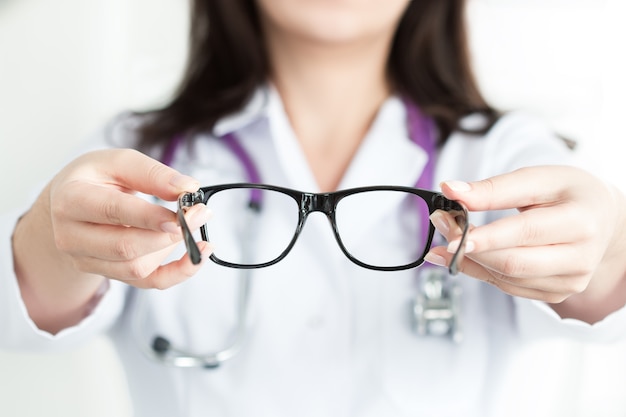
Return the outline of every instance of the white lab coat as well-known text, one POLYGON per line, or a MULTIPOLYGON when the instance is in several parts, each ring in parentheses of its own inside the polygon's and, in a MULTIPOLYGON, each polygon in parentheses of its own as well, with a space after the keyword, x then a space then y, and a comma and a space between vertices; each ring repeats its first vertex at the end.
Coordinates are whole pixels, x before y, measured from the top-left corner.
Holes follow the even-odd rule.
MULTIPOLYGON (((157 333, 191 352, 209 352, 224 347, 234 326, 238 271, 207 263, 201 273, 187 282, 165 291, 138 291, 114 281, 93 314, 78 325, 53 336, 37 329, 28 317, 15 282, 8 239, 17 217, 3 217, 0 287, 0 347, 38 350, 67 348, 104 332, 110 333, 126 371, 137 416, 163 417, 180 416, 486 416, 506 409, 495 394, 507 368, 506 363, 518 347, 535 338, 557 335, 600 341, 623 337, 626 321, 624 309, 591 326, 575 320, 562 320, 543 303, 511 298, 492 287, 465 276, 458 278, 463 290, 462 314, 464 341, 456 346, 446 337, 418 337, 410 331, 409 302, 415 293, 415 270, 387 273, 365 270, 350 263, 340 251, 323 216, 312 215, 296 246, 286 259, 272 267, 254 271, 250 309, 250 327, 243 352, 217 370, 167 368, 146 358, 141 351, 157 333), (132 328, 139 296, 146 307, 136 329, 132 328)), ((477 180, 528 165, 570 163, 570 156, 564 145, 536 121, 519 113, 504 116, 483 138, 455 132, 437 157, 435 184, 445 179, 477 180)), ((264 182, 315 192, 317 187, 276 93, 262 88, 241 113, 221 121, 215 129, 216 136, 234 131, 255 160, 264 182)), ((403 105, 396 97, 387 100, 340 184, 340 188, 377 184, 414 185, 426 160, 425 152, 408 139, 403 105)), ((178 149, 172 166, 206 184, 246 181, 241 164, 218 140, 204 136, 178 149)), ((382 215, 393 208, 384 200, 379 206, 353 214, 359 217, 363 228, 374 227, 401 233, 397 225, 382 215)), ((265 211, 259 245, 271 242, 271 230, 279 225, 285 213, 265 211)), ((471 213, 471 222, 478 225, 503 213, 471 213)), ((133 146, 131 137, 114 134, 115 146, 133 146)), ((480 123, 480 116, 469 116, 463 123, 480 123)), ((213 223, 229 213, 215 213, 213 223)), ((403 250, 388 243, 387 250, 403 250)))

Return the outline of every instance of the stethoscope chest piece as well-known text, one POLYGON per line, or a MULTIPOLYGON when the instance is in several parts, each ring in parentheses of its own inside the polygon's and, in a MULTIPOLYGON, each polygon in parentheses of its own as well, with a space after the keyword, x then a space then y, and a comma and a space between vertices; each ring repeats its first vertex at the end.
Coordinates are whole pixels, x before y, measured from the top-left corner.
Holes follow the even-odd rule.
POLYGON ((443 268, 424 266, 418 270, 418 292, 411 302, 411 315, 413 332, 421 336, 450 336, 455 343, 460 343, 462 339, 461 316, 461 288, 454 278, 449 276, 448 272, 443 268))

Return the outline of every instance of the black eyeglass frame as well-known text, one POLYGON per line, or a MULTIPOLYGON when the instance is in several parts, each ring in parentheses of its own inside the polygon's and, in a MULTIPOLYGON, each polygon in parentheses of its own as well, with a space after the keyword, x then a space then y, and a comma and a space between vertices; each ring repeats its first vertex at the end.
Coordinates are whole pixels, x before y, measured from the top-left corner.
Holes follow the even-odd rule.
MULTIPOLYGON (((312 193, 266 184, 242 183, 233 183, 202 187, 197 192, 182 193, 178 200, 178 218, 182 231, 184 240, 192 263, 197 264, 201 261, 200 251, 184 218, 184 211, 196 204, 206 204, 212 195, 218 192, 231 189, 251 189, 251 196, 249 202, 249 209, 257 212, 261 210, 262 203, 260 193, 255 193, 254 190, 267 190, 284 194, 294 199, 299 209, 298 223, 293 237, 285 250, 276 258, 268 262, 257 264, 241 264, 226 262, 212 254, 208 257, 215 263, 227 267, 242 269, 254 269, 270 266, 284 259, 294 246, 303 228, 309 214, 316 212, 323 212, 330 222, 336 240, 340 248, 349 260, 364 268, 382 271, 397 271, 417 267, 423 264, 426 253, 430 250, 435 230, 433 224, 429 221, 429 231, 424 251, 419 259, 408 264, 397 266, 379 266, 367 264, 355 258, 346 248, 341 239, 335 219, 336 205, 345 197, 359 193, 375 191, 393 191, 409 193, 418 196, 427 204, 429 216, 437 210, 442 210, 450 214, 455 220, 462 231, 461 241, 457 250, 453 256, 448 268, 450 273, 455 276, 458 272, 459 263, 464 254, 465 241, 469 227, 468 211, 460 202, 448 199, 442 193, 412 187, 400 186, 369 186, 346 189, 327 193, 312 193)), ((206 224, 200 227, 202 239, 209 242, 206 224)))

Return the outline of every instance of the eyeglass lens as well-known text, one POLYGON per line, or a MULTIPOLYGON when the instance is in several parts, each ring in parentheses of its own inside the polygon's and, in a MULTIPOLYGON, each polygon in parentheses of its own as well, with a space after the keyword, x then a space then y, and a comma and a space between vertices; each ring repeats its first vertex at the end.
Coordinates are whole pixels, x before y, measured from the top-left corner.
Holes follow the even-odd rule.
POLYGON ((205 205, 216 215, 206 226, 207 239, 215 244, 213 255, 220 260, 228 263, 242 265, 255 265, 270 262, 279 257, 289 246, 295 235, 298 226, 299 214, 299 208, 296 200, 284 193, 262 189, 240 188, 234 188, 219 191, 212 194, 205 205), (266 223, 261 221, 261 215, 269 210, 280 212, 282 216, 280 222, 272 225, 272 229, 268 231, 266 223), (259 210, 251 209, 250 203, 254 195, 255 200, 259 201, 263 209, 259 210))
POLYGON ((397 267, 411 264, 422 258, 425 253, 429 224, 427 203, 417 195, 401 191, 379 190, 348 195, 339 201, 336 207, 335 220, 339 237, 345 248, 353 257, 365 264, 380 267, 397 267), (370 218, 371 222, 363 223, 363 212, 366 216, 377 215, 371 212, 371 207, 380 207, 380 202, 385 202, 386 206, 395 208, 379 214, 379 218, 370 218))

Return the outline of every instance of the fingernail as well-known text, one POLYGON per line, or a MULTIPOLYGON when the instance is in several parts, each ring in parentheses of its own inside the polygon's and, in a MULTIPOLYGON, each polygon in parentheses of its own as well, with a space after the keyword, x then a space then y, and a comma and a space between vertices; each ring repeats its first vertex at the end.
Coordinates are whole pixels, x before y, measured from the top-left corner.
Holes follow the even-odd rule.
POLYGON ((214 250, 214 246, 212 243, 204 241, 200 241, 199 243, 198 241, 198 246, 203 256, 208 257, 214 250))
POLYGON ((443 257, 439 255, 435 254, 431 252, 429 252, 425 255, 424 260, 432 264, 439 266, 446 266, 446 259, 443 257))
MULTIPOLYGON (((460 240, 455 240, 451 242, 450 242, 448 246, 447 247, 447 252, 450 253, 456 253, 458 249, 460 244, 460 240)), ((464 253, 467 254, 472 252, 475 248, 475 243, 469 240, 465 242, 464 253)))
POLYGON ((448 222, 445 220, 445 216, 440 212, 439 211, 435 211, 430 217, 431 222, 432 222, 435 227, 442 235, 447 236, 450 230, 448 222))
POLYGON ((199 187, 198 181, 186 175, 178 174, 170 179, 170 184, 180 190, 189 191, 196 191, 199 187))
POLYGON ((208 222, 212 216, 212 212, 206 205, 202 204, 198 204, 189 210, 193 210, 187 220, 190 228, 194 229, 208 222))
POLYGON ((166 233, 175 234, 176 234, 180 233, 180 229, 179 225, 174 222, 169 221, 161 224, 161 230, 166 233))
POLYGON ((470 191, 471 189, 470 185, 466 182, 458 181, 445 181, 444 184, 445 184, 451 189, 454 191, 463 192, 470 191))

